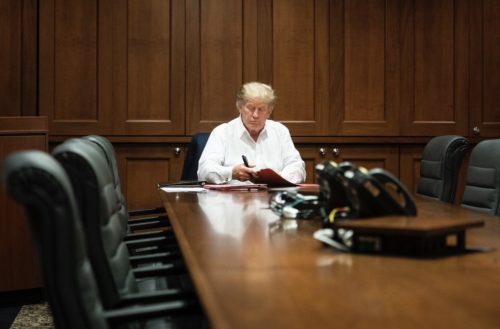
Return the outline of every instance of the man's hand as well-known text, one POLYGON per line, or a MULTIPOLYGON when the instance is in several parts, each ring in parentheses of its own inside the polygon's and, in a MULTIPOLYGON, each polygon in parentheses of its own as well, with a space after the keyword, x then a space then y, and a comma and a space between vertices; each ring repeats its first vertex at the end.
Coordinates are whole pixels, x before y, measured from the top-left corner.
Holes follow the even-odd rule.
POLYGON ((235 165, 232 169, 232 179, 235 179, 241 181, 246 181, 251 179, 252 178, 257 176, 257 171, 254 164, 249 166, 251 167, 247 167, 243 164, 237 164, 239 165, 235 165))

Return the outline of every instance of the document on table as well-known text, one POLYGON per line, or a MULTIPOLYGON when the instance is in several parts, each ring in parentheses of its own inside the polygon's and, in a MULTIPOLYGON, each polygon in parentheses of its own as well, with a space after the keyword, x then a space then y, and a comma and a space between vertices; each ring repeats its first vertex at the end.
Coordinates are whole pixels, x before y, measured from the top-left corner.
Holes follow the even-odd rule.
POLYGON ((254 183, 259 184, 266 184, 270 187, 294 187, 299 186, 287 180, 270 168, 265 168, 267 169, 262 169, 257 172, 257 178, 250 180, 254 183))
POLYGON ((205 184, 204 187, 205 189, 221 191, 237 191, 254 190, 258 190, 267 189, 267 185, 265 184, 205 184))
POLYGON ((169 192, 205 192, 208 190, 202 187, 193 187, 173 186, 168 186, 166 187, 161 187, 160 189, 168 193, 169 192))
POLYGON ((159 188, 166 192, 203 192, 207 190, 202 187, 205 185, 205 181, 189 180, 183 180, 185 181, 169 182, 162 182, 158 183, 158 188, 159 188))

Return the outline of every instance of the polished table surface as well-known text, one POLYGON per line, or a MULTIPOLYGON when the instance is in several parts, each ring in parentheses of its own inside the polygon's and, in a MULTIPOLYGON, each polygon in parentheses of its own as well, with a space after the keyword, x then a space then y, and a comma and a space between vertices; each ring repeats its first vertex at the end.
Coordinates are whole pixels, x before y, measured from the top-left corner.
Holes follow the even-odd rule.
POLYGON ((417 198, 419 214, 416 219, 431 218, 483 219, 486 226, 467 230, 467 246, 493 247, 492 251, 435 258, 417 258, 343 253, 327 247, 312 238, 313 232, 322 226, 318 221, 302 220, 282 220, 268 208, 269 193, 265 192, 236 192, 168 193, 160 192, 197 290, 213 328, 456 328, 500 328, 500 218, 481 214, 440 202, 417 198))

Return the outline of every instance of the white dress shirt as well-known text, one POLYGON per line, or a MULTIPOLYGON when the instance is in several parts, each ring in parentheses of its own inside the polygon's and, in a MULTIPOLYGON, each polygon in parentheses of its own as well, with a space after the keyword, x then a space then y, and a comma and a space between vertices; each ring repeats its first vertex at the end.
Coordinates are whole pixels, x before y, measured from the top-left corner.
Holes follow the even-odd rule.
POLYGON ((250 165, 255 165, 257 169, 271 168, 286 179, 294 183, 301 183, 305 181, 305 165, 293 143, 288 129, 282 123, 267 119, 263 129, 260 133, 257 141, 253 140, 243 124, 241 116, 227 123, 219 125, 212 131, 199 161, 198 173, 198 179, 214 183, 230 182, 232 178, 232 166, 243 163, 242 155, 246 156, 250 165))

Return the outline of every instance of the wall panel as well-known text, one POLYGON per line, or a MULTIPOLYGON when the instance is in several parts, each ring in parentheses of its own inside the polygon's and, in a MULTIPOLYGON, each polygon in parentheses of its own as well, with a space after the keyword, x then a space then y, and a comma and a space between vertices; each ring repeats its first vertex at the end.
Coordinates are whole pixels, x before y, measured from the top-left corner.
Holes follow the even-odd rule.
POLYGON ((312 121, 315 117, 314 94, 315 77, 314 72, 315 12, 315 1, 308 1, 295 0, 291 1, 274 1, 273 12, 273 74, 273 85, 285 97, 281 97, 278 104, 282 111, 277 111, 274 116, 276 119, 312 121))
POLYGON ((296 0, 290 1, 274 0, 272 8, 272 19, 269 33, 273 35, 272 70, 272 83, 279 97, 273 118, 286 124, 293 135, 319 135, 324 134, 327 128, 328 100, 327 90, 328 86, 328 10, 329 6, 327 1, 320 0, 314 1, 304 1, 296 0))
POLYGON ((425 145, 411 145, 409 146, 401 146, 400 151, 400 179, 401 181, 409 191, 415 194, 417 192, 418 184, 420 176, 420 164, 423 152, 425 145))
POLYGON ((362 166, 368 169, 377 168, 382 168, 388 171, 395 176, 399 177, 400 168, 399 167, 399 148, 396 146, 359 144, 354 145, 338 143, 340 144, 329 144, 307 145, 301 144, 297 147, 306 165, 306 182, 311 183, 316 182, 314 169, 317 164, 327 161, 332 161, 339 163, 346 161, 354 164, 358 166, 362 166))
POLYGON ((500 14, 500 2, 491 0, 484 0, 482 1, 474 1, 471 5, 471 36, 470 40, 471 58, 471 83, 470 87, 471 107, 471 119, 469 133, 477 136, 486 137, 498 137, 500 130, 500 83, 500 21, 498 18, 500 14))
MULTIPOLYGON (((235 105, 235 97, 239 87, 244 79, 244 51, 245 44, 244 37, 248 37, 250 42, 254 42, 253 36, 257 31, 246 31, 244 24, 251 21, 245 19, 244 9, 254 14, 255 2, 244 6, 243 1, 215 0, 200 1, 196 0, 187 0, 187 29, 189 36, 187 40, 187 68, 187 97, 186 126, 188 134, 205 131, 210 131, 214 126, 231 119, 238 115, 235 105)), ((255 50, 249 49, 248 56, 255 55, 255 50)), ((254 15, 251 19, 257 19, 254 15)))
POLYGON ((331 9, 330 44, 331 67, 330 118, 332 123, 329 133, 335 135, 397 135, 399 120, 399 45, 398 41, 400 2, 388 0, 366 1, 357 0, 353 1, 333 0, 331 9))
POLYGON ((21 21, 22 1, 0 0, 0 44, 9 46, 6 49, 0 52, 0 107, 2 116, 19 116, 21 111, 21 69, 22 65, 20 60, 21 56, 21 21))
POLYGON ((468 8, 466 0, 440 0, 436 1, 426 0, 407 0, 403 5, 401 34, 402 38, 402 70, 401 135, 418 135, 453 134, 466 134, 468 121, 468 73, 468 29, 467 12, 468 8))
POLYGON ((55 1, 54 16, 55 20, 54 27, 54 62, 58 64, 54 71, 55 95, 54 120, 68 120, 97 121, 97 64, 97 19, 97 1, 82 1, 71 3, 64 1, 55 1))
POLYGON ((127 201, 129 210, 161 206, 162 205, 158 195, 156 186, 158 182, 176 181, 180 180, 182 169, 184 155, 184 150, 173 145, 157 144, 159 145, 143 144, 115 144, 117 159, 119 166, 119 172, 122 189, 127 201))
POLYGON ((33 116, 37 114, 37 28, 38 23, 37 18, 37 0, 0 0, 0 44, 3 48, 0 52, 0 116, 33 116))
POLYGON ((40 114, 49 116, 49 125, 51 134, 69 135, 74 134, 86 134, 103 132, 109 129, 112 114, 111 101, 111 49, 108 45, 112 45, 109 26, 112 22, 110 8, 111 0, 96 0, 92 1, 80 0, 70 2, 62 0, 48 0, 40 2, 40 65, 39 69, 40 89, 39 98, 40 114))
POLYGON ((184 5, 181 1, 149 0, 145 1, 133 0, 114 2, 113 13, 114 17, 113 34, 113 110, 113 134, 168 135, 184 134, 184 97, 185 93, 184 52, 184 5))

